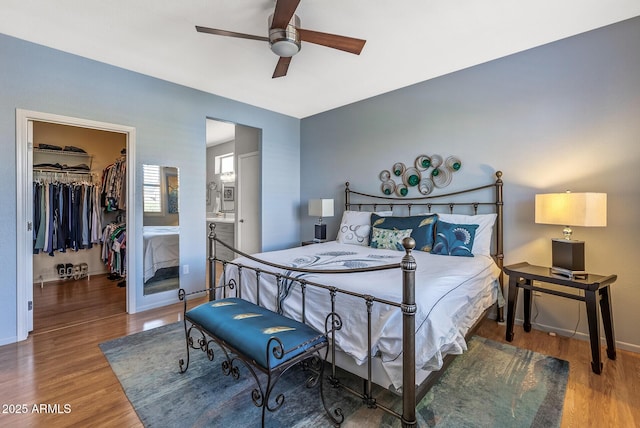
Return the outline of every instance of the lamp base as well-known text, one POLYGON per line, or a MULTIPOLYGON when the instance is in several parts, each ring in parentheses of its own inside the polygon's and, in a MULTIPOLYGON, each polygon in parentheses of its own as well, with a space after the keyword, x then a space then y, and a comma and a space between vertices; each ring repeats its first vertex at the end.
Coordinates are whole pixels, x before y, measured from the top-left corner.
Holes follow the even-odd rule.
POLYGON ((315 224, 315 229, 314 242, 322 242, 326 241, 326 224, 315 224))
POLYGON ((584 241, 580 241, 561 239, 552 239, 552 266, 570 271, 585 271, 584 241))

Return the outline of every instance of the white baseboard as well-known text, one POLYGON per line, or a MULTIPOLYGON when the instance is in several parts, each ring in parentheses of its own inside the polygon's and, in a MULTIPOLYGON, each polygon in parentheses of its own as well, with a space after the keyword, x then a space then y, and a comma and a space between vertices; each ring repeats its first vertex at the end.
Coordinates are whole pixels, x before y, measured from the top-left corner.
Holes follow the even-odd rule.
POLYGON ((19 342, 17 336, 12 336, 10 337, 0 338, 0 346, 19 342))
MULTIPOLYGON (((567 337, 572 336, 577 339, 589 341, 589 334, 577 331, 574 334, 574 330, 557 328, 558 327, 537 323, 532 323, 532 329, 547 332, 552 332, 558 335, 567 337)), ((640 353, 640 345, 620 341, 616 339, 616 348, 636 353, 640 353)), ((606 339, 603 332, 601 332, 600 340, 601 344, 606 344, 606 339)), ((523 325, 523 319, 516 319, 514 324, 523 325)))

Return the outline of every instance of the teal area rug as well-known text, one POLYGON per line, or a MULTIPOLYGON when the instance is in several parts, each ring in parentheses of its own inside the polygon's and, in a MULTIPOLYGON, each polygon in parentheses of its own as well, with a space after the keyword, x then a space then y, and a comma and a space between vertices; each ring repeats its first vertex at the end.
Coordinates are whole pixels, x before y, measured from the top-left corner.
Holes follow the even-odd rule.
MULTIPOLYGON (((243 366, 239 380, 223 375, 220 368, 222 353, 215 348, 216 358, 211 362, 200 350, 192 350, 190 366, 186 373, 179 374, 178 360, 187 354, 182 323, 176 323, 99 344, 143 424, 148 427, 260 427, 261 409, 253 405, 250 394, 256 383, 243 366)), ((424 427, 559 427, 569 371, 568 362, 476 336, 469 341, 469 351, 457 358, 417 406, 418 425, 424 427)), ((285 394, 285 402, 279 410, 266 416, 266 425, 270 427, 327 427, 332 426, 323 409, 317 388, 307 389, 304 384, 308 374, 295 366, 276 385, 275 392, 285 394)), ((343 390, 326 387, 327 405, 332 408, 341 407, 345 415, 344 427, 396 427, 401 425, 397 419, 380 410, 370 410, 355 397, 343 390)), ((394 408, 401 414, 401 405, 398 397, 379 389, 378 401, 394 408)), ((341 370, 339 377, 358 391, 361 387, 361 381, 341 370)))

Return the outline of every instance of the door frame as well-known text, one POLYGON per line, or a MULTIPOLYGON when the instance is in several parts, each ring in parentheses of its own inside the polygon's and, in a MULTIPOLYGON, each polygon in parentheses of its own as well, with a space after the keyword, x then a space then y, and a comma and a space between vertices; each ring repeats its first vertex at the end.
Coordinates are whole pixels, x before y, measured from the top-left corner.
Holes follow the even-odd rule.
MULTIPOLYGON (((33 256, 31 231, 33 216, 33 160, 32 121, 38 121, 125 134, 126 138, 127 164, 127 207, 135 207, 134 191, 135 187, 135 152, 136 128, 128 126, 21 109, 16 109, 16 179, 17 193, 16 226, 17 231, 16 248, 17 253, 16 274, 16 327, 17 341, 25 340, 33 327, 33 256)), ((129 267, 127 275, 126 310, 129 313, 136 313, 136 286, 135 269, 131 269, 135 264, 135 239, 127 239, 127 263, 129 267)), ((135 231, 135 216, 127 209, 126 217, 127 229, 135 231)))

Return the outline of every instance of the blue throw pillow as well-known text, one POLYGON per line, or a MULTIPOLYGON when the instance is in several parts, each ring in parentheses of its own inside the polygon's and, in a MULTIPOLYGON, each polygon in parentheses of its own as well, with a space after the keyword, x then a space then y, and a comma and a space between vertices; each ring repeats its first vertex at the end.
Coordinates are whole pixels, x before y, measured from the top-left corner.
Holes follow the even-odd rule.
POLYGON ((437 221, 435 228, 436 230, 435 240, 431 254, 443 255, 460 256, 473 257, 472 249, 476 231, 479 225, 474 224, 454 224, 441 221, 437 221))
POLYGON ((415 240, 416 244, 415 250, 430 252, 433 246, 434 232, 434 226, 438 218, 437 214, 420 215, 404 217, 384 217, 373 213, 371 216, 372 235, 374 228, 397 230, 406 230, 411 229, 411 237, 415 240))

